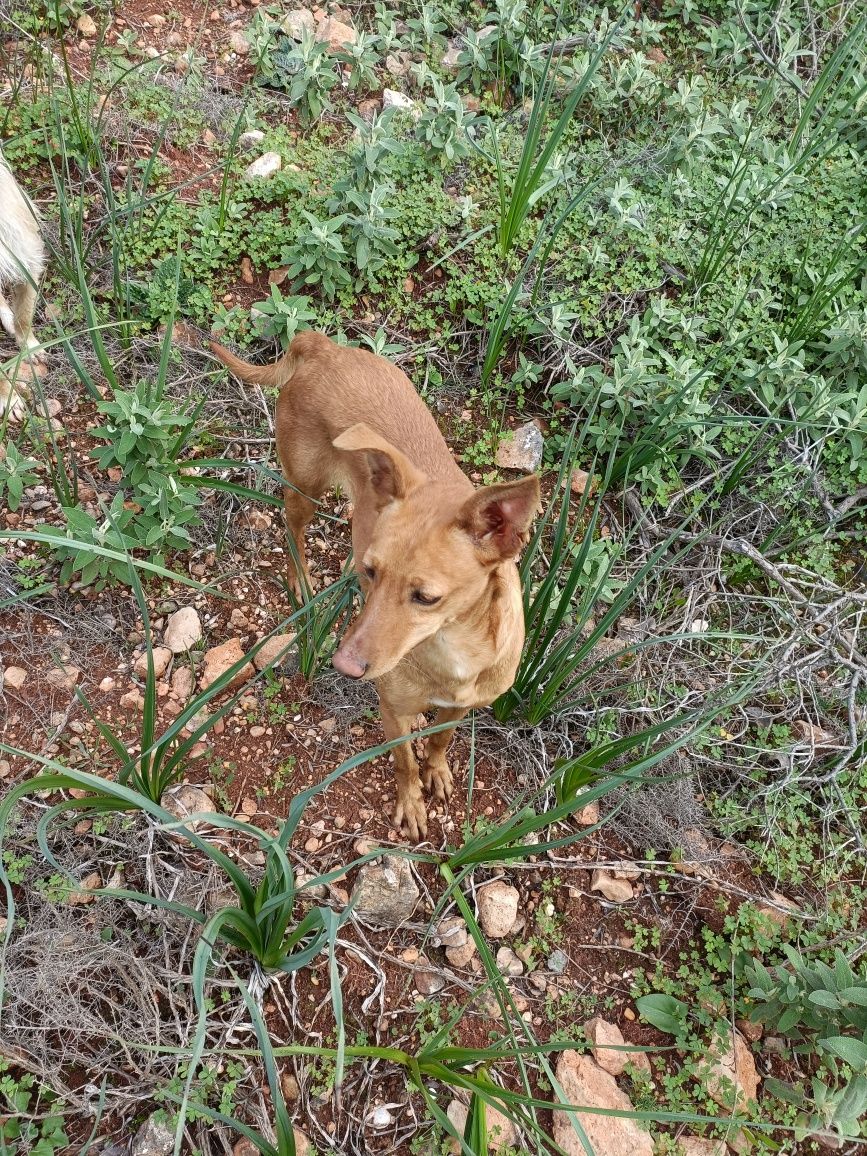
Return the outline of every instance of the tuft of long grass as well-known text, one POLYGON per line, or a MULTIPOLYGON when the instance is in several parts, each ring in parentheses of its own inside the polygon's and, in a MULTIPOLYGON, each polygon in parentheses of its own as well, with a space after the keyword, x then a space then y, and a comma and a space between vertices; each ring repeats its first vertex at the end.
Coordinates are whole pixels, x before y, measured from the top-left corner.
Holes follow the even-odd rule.
POLYGON ((487 154, 477 142, 476 147, 495 167, 497 178, 498 209, 497 236, 501 256, 504 260, 516 245, 523 224, 536 206, 559 185, 559 178, 550 176, 551 162, 569 128, 577 108, 587 91, 619 28, 615 21, 590 58, 583 74, 562 104, 556 120, 545 135, 545 129, 559 100, 557 94, 560 79, 555 65, 554 44, 549 50, 528 118, 520 157, 514 174, 507 171, 496 129, 491 123, 492 154, 487 154))

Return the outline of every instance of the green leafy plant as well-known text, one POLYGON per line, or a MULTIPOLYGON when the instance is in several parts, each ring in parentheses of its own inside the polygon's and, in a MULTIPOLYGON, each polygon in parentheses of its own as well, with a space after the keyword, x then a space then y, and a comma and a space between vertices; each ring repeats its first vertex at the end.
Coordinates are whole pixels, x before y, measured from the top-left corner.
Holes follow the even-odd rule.
POLYGON ((318 286, 326 300, 332 300, 340 289, 351 284, 351 278, 346 268, 348 257, 340 235, 347 218, 344 214, 323 222, 307 209, 301 211, 301 216, 307 225, 301 224, 295 240, 283 253, 282 261, 288 268, 288 276, 294 284, 306 286, 318 286))
POLYGON ((423 110, 416 123, 415 136, 431 157, 444 165, 451 164, 468 154, 467 134, 474 117, 465 110, 460 94, 454 85, 445 85, 435 77, 430 77, 431 93, 425 100, 423 110))
POLYGON ((297 332, 318 319, 309 296, 303 295, 284 296, 278 284, 270 284, 270 298, 255 303, 251 308, 251 312, 257 332, 261 337, 278 339, 283 349, 287 349, 297 332))
POLYGON ((40 480, 34 470, 40 466, 36 459, 23 456, 14 442, 9 441, 0 457, 0 498, 5 494, 6 503, 10 511, 17 512, 25 488, 35 484, 40 480))
POLYGON ((93 450, 92 454, 101 469, 120 466, 129 485, 136 486, 149 479, 153 472, 164 472, 167 465, 173 464, 191 433, 194 423, 194 412, 180 413, 149 382, 140 381, 133 391, 113 389, 113 401, 101 401, 96 408, 109 420, 93 431, 95 436, 105 439, 108 444, 93 450))

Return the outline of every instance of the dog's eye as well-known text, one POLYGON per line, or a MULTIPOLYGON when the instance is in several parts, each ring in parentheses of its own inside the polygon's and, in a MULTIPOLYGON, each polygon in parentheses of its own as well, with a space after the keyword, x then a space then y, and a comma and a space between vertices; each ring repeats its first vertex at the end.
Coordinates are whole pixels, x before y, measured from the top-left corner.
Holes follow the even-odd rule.
POLYGON ((435 596, 427 595, 420 591, 414 591, 412 595, 412 601, 423 606, 432 606, 441 601, 441 596, 435 596))
POLYGON ((365 565, 363 568, 364 573, 368 580, 372 581, 375 579, 376 573, 375 569, 371 566, 365 565))

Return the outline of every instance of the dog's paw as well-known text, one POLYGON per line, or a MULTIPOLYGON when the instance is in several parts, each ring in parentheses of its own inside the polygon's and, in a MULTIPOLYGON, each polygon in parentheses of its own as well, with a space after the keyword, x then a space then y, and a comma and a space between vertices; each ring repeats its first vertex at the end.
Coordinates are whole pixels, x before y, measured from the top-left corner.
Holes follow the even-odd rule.
POLYGON ((410 840, 417 842, 426 837, 428 828, 426 808, 420 790, 398 794, 397 804, 394 816, 394 823, 410 840))
POLYGON ((26 400, 17 389, 13 389, 9 383, 0 380, 0 419, 7 418, 14 423, 22 422, 27 410, 26 400))
POLYGON ((451 797, 453 786, 453 775, 445 762, 436 764, 426 764, 422 770, 422 779, 426 790, 434 796, 437 800, 444 801, 451 797))

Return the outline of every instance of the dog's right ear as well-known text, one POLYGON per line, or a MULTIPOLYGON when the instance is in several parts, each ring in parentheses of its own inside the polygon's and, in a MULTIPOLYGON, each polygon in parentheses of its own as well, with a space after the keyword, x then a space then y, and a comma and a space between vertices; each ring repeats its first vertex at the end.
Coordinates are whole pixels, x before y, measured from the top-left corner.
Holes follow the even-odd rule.
POLYGON ((426 479, 403 454, 364 423, 359 423, 350 427, 335 439, 332 444, 338 449, 363 454, 368 468, 370 483, 376 497, 378 510, 391 501, 403 499, 412 490, 423 483, 426 479))

